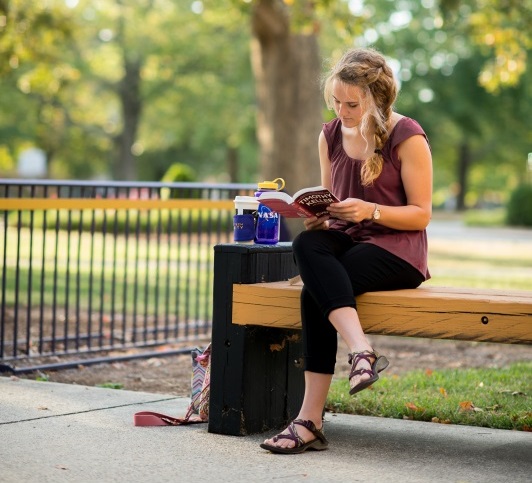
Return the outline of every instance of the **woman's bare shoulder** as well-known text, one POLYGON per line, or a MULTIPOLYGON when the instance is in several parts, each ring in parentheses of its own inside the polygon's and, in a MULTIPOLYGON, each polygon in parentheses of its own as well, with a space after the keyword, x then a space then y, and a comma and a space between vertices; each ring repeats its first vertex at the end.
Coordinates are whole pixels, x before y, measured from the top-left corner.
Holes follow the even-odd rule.
POLYGON ((393 112, 391 118, 391 125, 390 130, 393 130, 396 125, 399 121, 405 117, 405 116, 400 114, 396 112, 393 112))

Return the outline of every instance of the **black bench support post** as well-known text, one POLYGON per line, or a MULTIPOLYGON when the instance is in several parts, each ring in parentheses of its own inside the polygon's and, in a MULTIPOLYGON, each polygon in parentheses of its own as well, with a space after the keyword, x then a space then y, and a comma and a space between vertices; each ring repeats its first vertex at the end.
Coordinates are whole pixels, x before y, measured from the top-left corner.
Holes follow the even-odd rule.
POLYGON ((303 398, 304 384, 302 357, 301 330, 232 325, 232 284, 245 284, 286 280, 298 274, 292 255, 291 243, 280 243, 276 245, 253 245, 221 244, 214 247, 213 319, 210 400, 208 432, 229 435, 245 435, 281 428, 297 415, 303 398))

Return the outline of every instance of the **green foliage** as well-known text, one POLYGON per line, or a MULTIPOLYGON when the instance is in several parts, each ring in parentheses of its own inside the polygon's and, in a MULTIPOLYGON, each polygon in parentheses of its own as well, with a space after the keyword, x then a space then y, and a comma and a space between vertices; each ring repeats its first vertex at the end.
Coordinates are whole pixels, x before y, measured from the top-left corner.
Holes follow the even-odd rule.
MULTIPOLYGON (((410 2, 407 13, 398 1, 376 0, 353 5, 353 23, 361 22, 364 27, 363 35, 354 37, 333 36, 334 28, 324 28, 324 33, 332 36, 321 40, 325 56, 338 57, 339 53, 352 45, 377 47, 391 61, 402 87, 395 107, 397 111, 418 120, 427 132, 433 153, 435 205, 442 206, 457 195, 460 187, 457 182, 458 165, 462 162, 466 164, 466 207, 482 207, 496 199, 499 205, 504 203, 506 195, 519 177, 522 167, 522 155, 527 152, 531 139, 528 119, 532 116, 529 85, 532 74, 530 63, 524 63, 526 69, 516 76, 512 75, 512 82, 499 84, 499 89, 488 89, 479 80, 480 73, 485 71, 496 46, 482 44, 482 39, 489 40, 493 37, 475 33, 488 31, 493 23, 494 42, 504 44, 498 33, 512 31, 513 38, 530 39, 528 31, 518 27, 526 18, 515 19, 515 12, 522 8, 518 2, 510 2, 508 11, 501 11, 489 18, 477 5, 485 5, 490 9, 499 2, 489 0, 410 2), (461 158, 460 149, 465 144, 471 155, 467 161, 461 158)), ((501 74, 500 69, 492 79, 501 74)))
POLYGON ((515 189, 511 194, 507 209, 507 223, 510 225, 514 225, 532 227, 532 184, 522 184, 515 189))
MULTIPOLYGON (((425 283, 429 285, 472 288, 476 287, 509 290, 525 290, 532 291, 532 250, 531 245, 526 239, 518 240, 503 239, 494 236, 486 235, 491 232, 487 230, 485 239, 463 237, 459 240, 445 240, 432 236, 429 245, 429 266, 432 278, 425 283)), ((478 226, 478 222, 489 218, 491 222, 499 220, 504 221, 504 210, 487 210, 483 213, 469 210, 458 217, 454 213, 450 219, 457 221, 461 219, 468 224, 478 226)), ((433 212, 433 219, 450 215, 437 212, 433 212)))
POLYGON ((496 209, 476 210, 467 210, 463 216, 465 225, 469 226, 496 227, 501 227, 505 225, 506 211, 504 208, 494 208, 496 209))
POLYGON ((125 386, 121 383, 105 382, 107 383, 97 384, 96 387, 111 389, 117 389, 117 390, 125 388, 123 387, 125 386))
POLYGON ((189 182, 196 181, 196 174, 192 168, 182 163, 173 163, 168 169, 161 179, 161 182, 189 182))
POLYGON ((532 2, 528 0, 515 0, 507 1, 502 9, 500 0, 482 0, 478 2, 479 6, 471 15, 469 23, 472 31, 472 40, 485 52, 489 52, 489 56, 482 69, 479 76, 479 83, 489 92, 499 93, 503 87, 516 86, 526 71, 528 53, 532 46, 532 37, 530 33, 530 27, 532 20, 532 2))
POLYGON ((461 424, 502 429, 525 430, 529 431, 532 427, 532 415, 530 411, 530 388, 532 384, 532 363, 522 362, 503 368, 447 370, 435 371, 413 371, 401 376, 382 377, 375 385, 353 397, 349 395, 347 379, 333 381, 329 394, 326 407, 328 411, 336 412, 432 422, 448 424, 461 424))
MULTIPOLYGON (((0 3, 0 74, 3 94, 0 98, 0 176, 14 177, 17 153, 31 145, 45 150, 49 164, 49 177, 72 178, 110 177, 116 170, 119 148, 133 154, 132 164, 138 180, 160 180, 172 162, 185 162, 194 168, 197 179, 252 181, 257 177, 259 159, 255 131, 256 99, 250 60, 250 16, 258 1, 220 0, 155 2, 147 0, 94 2, 90 0, 33 2, 12 0, 0 3), (127 98, 127 86, 138 86, 134 98, 127 98), (129 133, 132 144, 124 148, 120 142, 129 133), (237 168, 230 166, 236 152, 237 168)), ((481 201, 487 192, 503 192, 515 184, 521 157, 530 144, 530 90, 531 68, 526 56, 530 47, 530 11, 523 2, 511 0, 501 9, 499 0, 441 0, 433 2, 392 2, 385 0, 366 2, 331 1, 299 2, 278 0, 277 4, 291 14, 293 33, 319 35, 324 59, 335 58, 348 46, 374 45, 384 52, 394 63, 402 87, 396 110, 419 120, 429 134, 434 157, 436 189, 444 200, 456 179, 457 147, 466 139, 472 154, 471 204, 481 201)))
POLYGON ((7 172, 5 173, 13 172, 14 174, 14 169, 15 163, 8 149, 4 146, 0 146, 0 172, 7 172))
MULTIPOLYGON (((168 168, 169 163, 185 159, 195 166, 198 177, 215 176, 227 170, 227 150, 254 154, 241 159, 242 164, 256 165, 256 143, 254 137, 253 83, 249 61, 249 33, 242 28, 243 16, 226 10, 229 0, 216 2, 216 10, 192 8, 189 1, 156 2, 141 0, 131 3, 114 0, 102 3, 81 0, 71 7, 64 1, 36 2, 12 0, 6 16, 0 15, 0 73, 4 95, 0 99, 0 148, 15 156, 22 147, 37 146, 47 153, 50 177, 87 179, 115 174, 124 179, 119 160, 126 153, 131 160, 128 172, 138 179, 157 181, 168 168), (129 146, 122 141, 131 138, 129 146)), ((12 163, 2 162, 0 175, 13 175, 12 163)))
POLYGON ((532 2, 528 0, 509 0, 502 2, 498 0, 439 0, 439 9, 444 24, 458 26, 468 37, 469 42, 480 49, 485 58, 478 75, 479 84, 488 92, 497 93, 505 88, 517 85, 527 68, 527 59, 532 43, 529 26, 532 20, 532 2))

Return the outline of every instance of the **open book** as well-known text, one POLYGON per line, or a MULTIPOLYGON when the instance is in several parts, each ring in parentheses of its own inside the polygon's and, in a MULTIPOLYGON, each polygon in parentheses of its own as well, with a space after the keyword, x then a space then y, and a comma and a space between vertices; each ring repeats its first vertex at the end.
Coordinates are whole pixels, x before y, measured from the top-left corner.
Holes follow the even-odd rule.
POLYGON ((315 216, 320 217, 329 214, 326 207, 332 203, 339 201, 329 190, 322 186, 317 186, 298 190, 292 197, 285 193, 277 191, 271 192, 265 192, 260 195, 259 202, 264 205, 283 216, 290 218, 304 217, 310 217, 315 216))

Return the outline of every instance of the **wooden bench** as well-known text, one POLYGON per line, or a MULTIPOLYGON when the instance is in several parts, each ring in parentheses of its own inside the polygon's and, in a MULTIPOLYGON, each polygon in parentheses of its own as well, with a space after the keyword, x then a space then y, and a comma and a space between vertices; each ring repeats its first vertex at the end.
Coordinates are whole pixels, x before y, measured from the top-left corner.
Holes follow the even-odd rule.
MULTIPOLYGON (((503 291, 492 289, 471 289, 427 286, 414 289, 365 293, 357 298, 357 307, 364 331, 369 334, 505 343, 532 344, 532 292, 522 291, 503 291)), ((301 328, 300 303, 301 283, 291 285, 288 281, 233 286, 233 324, 254 325, 295 329, 301 328)))
MULTIPOLYGON (((223 434, 244 435, 282 427, 297 415, 304 391, 302 363, 300 304, 301 283, 292 285, 287 281, 298 273, 292 258, 291 243, 269 246, 259 245, 219 245, 215 247, 213 338, 209 431, 223 434)), ((445 288, 426 285, 417 289, 367 293, 357 297, 357 305, 364 330, 369 334, 505 343, 532 344, 532 292, 445 288)))

